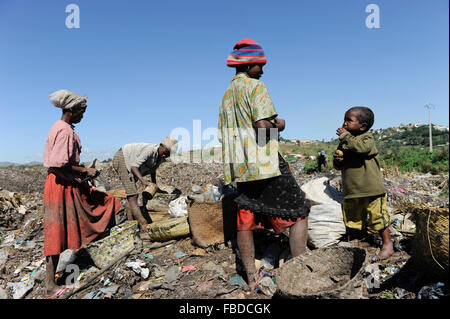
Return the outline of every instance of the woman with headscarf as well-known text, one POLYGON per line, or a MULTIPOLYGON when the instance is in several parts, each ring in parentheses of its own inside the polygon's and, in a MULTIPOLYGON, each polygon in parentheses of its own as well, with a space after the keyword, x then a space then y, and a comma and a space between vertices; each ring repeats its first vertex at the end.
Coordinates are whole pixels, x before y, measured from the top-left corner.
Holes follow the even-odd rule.
POLYGON ((113 196, 90 187, 87 182, 82 182, 83 178, 96 176, 99 172, 94 168, 86 168, 80 164, 81 142, 74 129, 74 125, 80 122, 87 107, 87 96, 81 97, 75 93, 68 90, 60 90, 50 94, 50 99, 54 106, 62 109, 61 119, 55 122, 49 131, 44 150, 44 166, 48 168, 48 173, 45 184, 44 197, 44 255, 46 259, 46 277, 44 298, 53 298, 62 294, 69 287, 56 285, 55 274, 59 259, 59 255, 66 249, 77 250, 94 240, 108 228, 115 225, 115 215, 121 208, 120 202, 113 196))
POLYGON ((302 196, 301 191, 287 164, 278 152, 278 132, 283 131, 285 127, 285 121, 279 118, 264 83, 259 79, 263 73, 263 67, 267 62, 262 46, 250 39, 243 39, 236 44, 227 61, 227 66, 236 68, 236 72, 220 104, 218 132, 222 147, 225 183, 236 182, 239 195, 234 201, 238 204, 237 221, 237 242, 241 258, 247 275, 248 285, 252 291, 255 287, 255 250, 252 231, 259 228, 273 228, 276 233, 284 233, 288 230, 291 255, 295 257, 305 252, 307 236, 307 219, 311 204, 302 196))

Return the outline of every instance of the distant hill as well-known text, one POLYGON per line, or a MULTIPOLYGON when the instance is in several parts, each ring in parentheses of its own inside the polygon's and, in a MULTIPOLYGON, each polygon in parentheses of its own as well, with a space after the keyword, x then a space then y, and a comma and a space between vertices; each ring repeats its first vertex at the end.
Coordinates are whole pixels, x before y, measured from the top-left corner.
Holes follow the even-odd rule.
POLYGON ((31 166, 42 165, 42 162, 39 162, 34 161, 30 162, 22 164, 10 162, 0 162, 0 167, 4 167, 19 166, 31 166))

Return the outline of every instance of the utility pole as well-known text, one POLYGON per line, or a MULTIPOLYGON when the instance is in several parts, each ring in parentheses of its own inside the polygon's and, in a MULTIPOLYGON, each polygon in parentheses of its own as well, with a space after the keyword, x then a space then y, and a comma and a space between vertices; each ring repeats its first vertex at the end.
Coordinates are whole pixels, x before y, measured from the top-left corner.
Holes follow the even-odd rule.
POLYGON ((429 115, 429 136, 430 152, 433 152, 432 139, 432 131, 431 114, 431 109, 435 107, 430 103, 427 103, 425 106, 426 109, 428 109, 429 115))

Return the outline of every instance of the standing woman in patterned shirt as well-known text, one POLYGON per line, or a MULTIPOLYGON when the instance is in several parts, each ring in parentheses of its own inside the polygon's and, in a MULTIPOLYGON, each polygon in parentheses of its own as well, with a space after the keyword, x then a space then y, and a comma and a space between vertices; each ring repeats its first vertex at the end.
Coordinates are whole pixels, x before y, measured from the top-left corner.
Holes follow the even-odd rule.
POLYGON ((232 80, 220 104, 218 132, 222 147, 225 183, 236 182, 239 194, 235 201, 238 205, 237 220, 237 242, 243 264, 245 269, 250 290, 255 289, 255 250, 252 230, 260 228, 273 228, 276 234, 289 232, 290 251, 293 257, 300 255, 306 250, 307 233, 310 204, 302 195, 301 191, 287 164, 278 151, 278 132, 283 131, 285 127, 285 121, 279 118, 264 83, 259 79, 263 73, 263 67, 267 62, 262 46, 250 39, 243 39, 237 43, 228 58, 227 66, 236 68, 236 74, 232 80))
POLYGON ((44 166, 48 168, 48 173, 45 184, 44 195, 44 255, 46 259, 46 276, 44 298, 55 298, 62 294, 69 287, 56 285, 55 274, 59 259, 59 255, 66 249, 77 250, 94 240, 108 228, 115 225, 115 215, 121 208, 120 202, 113 196, 90 187, 87 182, 82 182, 82 179, 88 176, 96 176, 98 171, 94 168, 86 168, 80 164, 81 142, 74 129, 74 124, 79 123, 82 119, 87 107, 86 103, 87 97, 82 97, 68 90, 60 90, 50 94, 50 99, 54 106, 62 109, 61 119, 55 122, 49 131, 44 150, 44 166))

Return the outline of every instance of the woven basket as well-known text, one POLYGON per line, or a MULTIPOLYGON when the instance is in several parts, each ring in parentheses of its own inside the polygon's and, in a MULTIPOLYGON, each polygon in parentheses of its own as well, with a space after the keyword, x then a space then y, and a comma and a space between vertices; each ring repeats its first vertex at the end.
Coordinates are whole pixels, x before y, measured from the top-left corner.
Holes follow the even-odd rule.
POLYGON ((296 299, 325 298, 339 298, 341 293, 348 289, 352 289, 352 283, 359 280, 360 276, 368 262, 369 257, 365 250, 360 248, 331 247, 318 249, 306 253, 291 259, 284 264, 279 268, 275 270, 275 274, 277 283, 277 289, 276 296, 283 298, 296 299))
POLYGON ((407 207, 408 211, 412 213, 416 223, 416 233, 412 245, 412 250, 411 254, 415 263, 428 271, 431 271, 439 276, 448 276, 449 266, 449 208, 430 207, 424 204, 412 204, 407 207))
POLYGON ((224 242, 223 216, 222 209, 222 201, 217 201, 215 202, 205 202, 201 203, 197 202, 192 203, 192 206, 188 207, 188 211, 189 223, 191 228, 192 238, 195 244, 203 248, 224 242))

